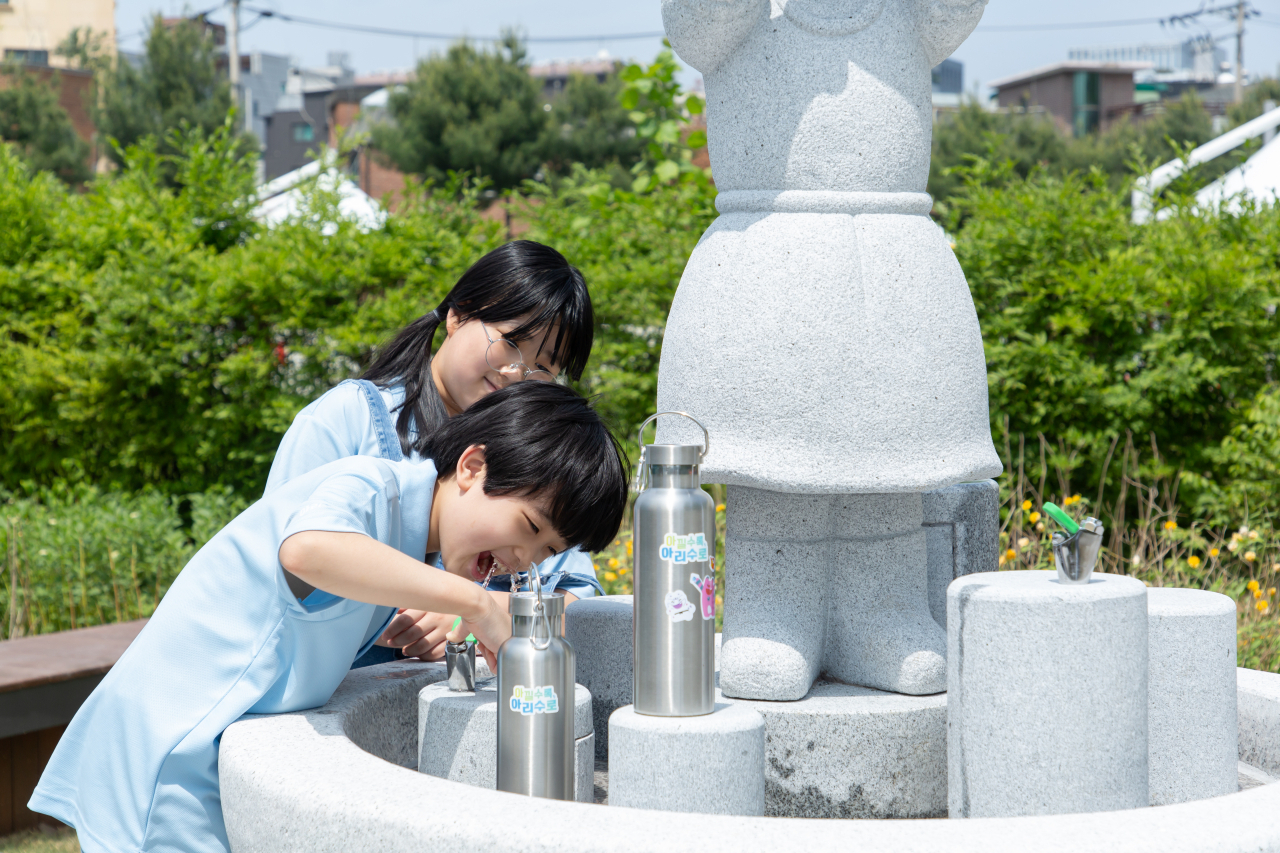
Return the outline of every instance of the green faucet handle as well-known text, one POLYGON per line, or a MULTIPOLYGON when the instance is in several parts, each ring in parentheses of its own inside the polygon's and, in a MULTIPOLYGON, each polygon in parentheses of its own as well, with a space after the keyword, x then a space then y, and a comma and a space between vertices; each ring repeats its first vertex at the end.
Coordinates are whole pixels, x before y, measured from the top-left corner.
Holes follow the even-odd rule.
MULTIPOLYGON (((451 631, 458 628, 462 621, 460 616, 456 617, 455 621, 452 626, 451 631)), ((475 643, 476 640, 473 634, 469 634, 467 638, 466 637, 466 642, 475 643)))
POLYGON ((1053 503, 1049 502, 1045 502, 1042 507, 1045 513, 1055 520, 1060 525, 1065 529, 1068 535, 1074 535, 1079 531, 1080 527, 1065 511, 1053 503))

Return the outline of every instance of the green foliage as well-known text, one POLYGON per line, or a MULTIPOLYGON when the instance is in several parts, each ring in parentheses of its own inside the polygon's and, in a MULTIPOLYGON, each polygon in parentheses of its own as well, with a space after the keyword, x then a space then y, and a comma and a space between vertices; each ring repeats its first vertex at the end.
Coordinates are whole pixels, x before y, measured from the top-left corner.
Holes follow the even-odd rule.
POLYGON ((1228 107, 1227 114, 1232 126, 1237 126, 1262 115, 1264 108, 1264 103, 1269 100, 1280 106, 1280 81, 1275 78, 1264 78, 1247 87, 1244 91, 1242 102, 1228 107))
POLYGON ((581 268, 590 288, 597 329, 591 360, 581 383, 582 392, 599 396, 597 404, 610 424, 628 444, 635 459, 634 430, 652 411, 662 336, 670 306, 687 258, 700 236, 715 217, 714 188, 703 182, 678 182, 657 185, 643 194, 610 185, 607 174, 580 169, 554 186, 526 183, 525 191, 532 202, 521 215, 531 223, 525 237, 553 245, 581 268))
MULTIPOLYGON (((123 57, 102 66, 97 74, 102 92, 100 105, 95 109, 95 122, 100 132, 120 146, 107 152, 119 165, 124 163, 124 150, 150 136, 159 141, 158 150, 164 154, 175 154, 171 132, 182 127, 192 127, 210 133, 223 126, 232 103, 229 84, 215 66, 217 49, 198 21, 185 21, 167 26, 158 14, 152 18, 143 59, 137 67, 123 57)), ((66 50, 93 64, 91 45, 85 47, 85 38, 65 43, 66 50)), ((247 139, 241 143, 241 154, 249 152, 255 146, 247 139)))
POLYGON ((499 243, 499 224, 480 217, 475 190, 458 183, 410 194, 404 209, 381 229, 366 234, 338 215, 333 195, 313 189, 308 215, 267 232, 252 225, 245 203, 254 163, 235 157, 237 141, 225 125, 209 136, 197 128, 170 138, 180 153, 165 156, 153 144, 128 149, 120 173, 95 181, 85 194, 70 194, 48 181, 32 181, 9 147, 0 150, 0 210, 24 217, 26 233, 0 230, 0 435, 6 454, 0 484, 17 490, 25 480, 46 485, 64 479, 131 491, 152 486, 174 495, 227 484, 247 496, 259 493, 276 446, 298 408, 357 370, 376 344, 439 300, 471 262, 499 243))
POLYGON ((453 44, 444 56, 434 55, 420 62, 413 78, 402 91, 392 93, 388 105, 395 124, 375 126, 372 141, 400 170, 440 181, 451 171, 469 171, 489 179, 497 189, 505 190, 534 175, 540 165, 548 114, 543 108, 540 86, 528 73, 524 46, 510 33, 495 49, 478 49, 469 43, 453 44))
POLYGON ((37 170, 51 172, 68 184, 79 184, 89 178, 89 146, 76 134, 66 110, 59 104, 56 78, 50 83, 43 82, 20 66, 0 65, 0 77, 10 78, 0 83, 0 139, 14 144, 28 163, 37 170))
POLYGON ((683 94, 675 77, 680 68, 668 43, 664 40, 664 48, 649 66, 629 65, 620 74, 625 86, 621 94, 621 105, 630 111, 630 119, 635 123, 637 137, 644 143, 644 158, 633 167, 634 180, 632 188, 636 192, 644 192, 656 186, 679 178, 705 185, 709 179, 708 171, 692 165, 692 153, 706 145, 706 133, 700 129, 684 134, 687 117, 702 114, 706 106, 701 98, 693 94, 683 94))
POLYGON ((1150 460, 1151 466, 1180 466, 1194 472, 1211 471, 1220 461, 1215 449, 1238 425, 1260 389, 1268 386, 1270 366, 1280 341, 1274 310, 1280 291, 1280 209, 1250 209, 1240 216, 1179 212, 1163 221, 1132 226, 1124 192, 1111 192, 1101 172, 1057 178, 1039 171, 1021 179, 1008 163, 996 167, 981 159, 964 173, 966 186, 953 198, 947 227, 956 235, 956 251, 972 291, 984 334, 993 422, 1000 433, 1050 436, 1063 466, 1078 469, 1086 482, 1098 482, 1113 440, 1128 433, 1157 442, 1165 461, 1150 460))
POLYGON ((5 583, 0 601, 0 637, 6 638, 149 617, 181 568, 210 537, 248 505, 225 488, 189 495, 184 500, 147 489, 130 496, 82 486, 74 489, 42 490, 29 499, 0 495, 0 547, 3 551, 5 583), (183 509, 190 514, 194 524, 183 524, 183 509))
POLYGON ((591 77, 573 73, 563 91, 551 104, 551 116, 544 145, 544 156, 554 172, 567 173, 577 164, 590 169, 616 164, 627 170, 640 158, 643 143, 638 137, 628 111, 621 104, 622 81, 618 75, 611 75, 602 83, 591 77))
MULTIPOLYGON (((967 103, 958 112, 935 123, 928 189, 945 211, 946 201, 961 188, 966 178, 959 170, 973 157, 981 157, 993 163, 1010 163, 1012 168, 1007 174, 1025 179, 1035 170, 1060 178, 1073 171, 1087 172, 1095 168, 1107 176, 1110 187, 1119 190, 1132 176, 1134 163, 1157 165, 1177 157, 1186 148, 1193 148, 1213 138, 1211 119, 1193 91, 1178 99, 1163 103, 1161 113, 1141 121, 1121 120, 1104 132, 1076 139, 1060 132, 1048 115, 1010 112, 990 112, 975 103, 967 103)), ((1221 162, 1196 172, 1201 184, 1214 178, 1236 164, 1236 158, 1224 157, 1221 162)), ((1007 173, 996 170, 983 173, 987 179, 999 180, 1007 173)))
POLYGON ((1217 447, 1209 448, 1207 455, 1210 463, 1203 474, 1194 471, 1184 474, 1184 481, 1198 497, 1196 512, 1213 523, 1225 525, 1241 522, 1247 525, 1260 523, 1280 529, 1280 505, 1275 498, 1280 492, 1280 397, 1273 386, 1262 389, 1236 420, 1237 424, 1217 447))

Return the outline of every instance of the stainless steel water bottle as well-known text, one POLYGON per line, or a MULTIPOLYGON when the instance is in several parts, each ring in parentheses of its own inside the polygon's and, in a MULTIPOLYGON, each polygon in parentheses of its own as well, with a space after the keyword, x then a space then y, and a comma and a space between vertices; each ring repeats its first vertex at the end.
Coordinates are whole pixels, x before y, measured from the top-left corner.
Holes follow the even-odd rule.
POLYGON ((531 592, 511 593, 509 600, 513 634, 498 651, 497 790, 566 801, 574 800, 574 729, 576 653, 563 636, 564 595, 560 593, 542 593, 539 587, 531 592))
POLYGON ((694 420, 704 431, 704 445, 642 445, 637 475, 633 522, 634 644, 633 702, 636 713, 658 716, 695 716, 712 713, 714 703, 715 577, 715 511, 713 499, 701 489, 699 466, 710 444, 706 428, 683 412, 663 412, 648 418, 640 430, 660 415, 677 414, 694 420))

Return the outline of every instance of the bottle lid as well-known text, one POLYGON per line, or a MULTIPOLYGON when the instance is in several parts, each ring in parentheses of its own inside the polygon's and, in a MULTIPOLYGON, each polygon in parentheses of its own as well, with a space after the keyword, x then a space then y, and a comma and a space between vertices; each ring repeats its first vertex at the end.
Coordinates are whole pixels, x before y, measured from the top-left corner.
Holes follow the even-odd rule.
MULTIPOLYGON (((517 592, 509 595, 509 613, 514 616, 532 617, 536 615, 537 594, 530 592, 517 592)), ((563 593, 549 592, 543 592, 542 597, 547 617, 552 618, 563 616, 565 607, 563 593)))
POLYGON ((649 465, 700 465, 703 450, 702 446, 696 445, 655 444, 646 446, 645 463, 649 465))

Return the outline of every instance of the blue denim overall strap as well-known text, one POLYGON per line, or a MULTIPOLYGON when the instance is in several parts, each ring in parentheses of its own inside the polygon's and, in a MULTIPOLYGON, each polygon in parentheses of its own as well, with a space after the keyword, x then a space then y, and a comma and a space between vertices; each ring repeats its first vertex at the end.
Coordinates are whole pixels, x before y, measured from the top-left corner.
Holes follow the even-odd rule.
POLYGON ((404 456, 394 422, 377 385, 369 380, 356 379, 352 381, 359 386, 367 400, 371 416, 371 424, 377 437, 383 457, 391 461, 402 461, 404 456))

